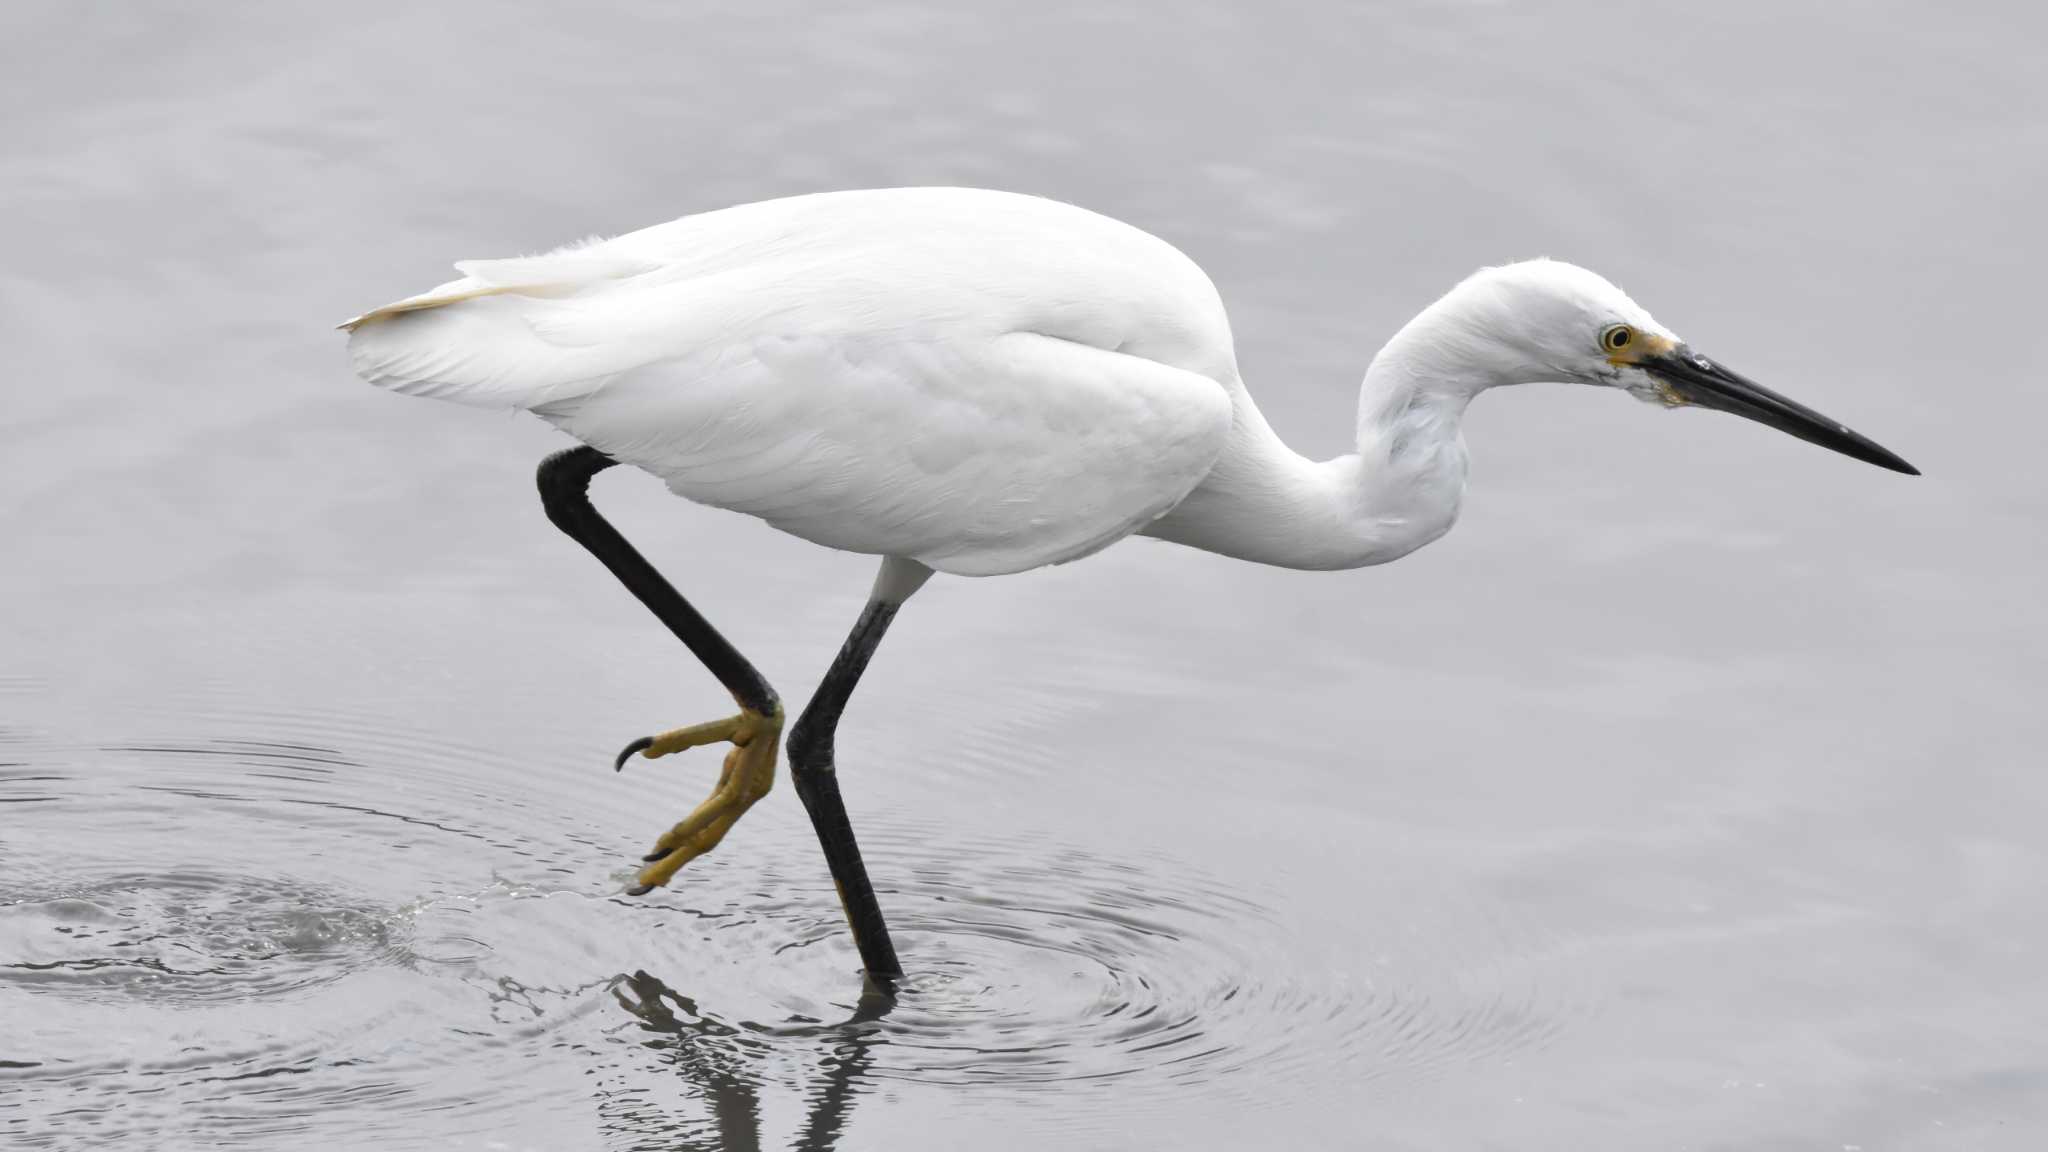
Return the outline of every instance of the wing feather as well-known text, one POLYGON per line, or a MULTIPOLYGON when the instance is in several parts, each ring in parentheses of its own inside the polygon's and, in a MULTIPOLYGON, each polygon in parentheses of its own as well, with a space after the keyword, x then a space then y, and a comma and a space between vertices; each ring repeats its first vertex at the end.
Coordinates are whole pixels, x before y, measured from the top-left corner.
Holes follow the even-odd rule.
POLYGON ((1230 393, 1214 380, 1153 361, 1036 333, 1016 332, 970 342, 938 344, 911 339, 768 340, 737 354, 683 356, 619 374, 590 396, 541 413, 578 438, 662 478, 674 492, 698 502, 755 515, 786 531, 833 548, 914 558, 942 571, 971 575, 997 574, 1071 560, 1103 548, 1170 510, 1209 472, 1231 425, 1230 393))
POLYGON ((539 256, 458 264, 465 278, 369 312, 347 324, 356 372, 382 388, 484 407, 528 409, 699 502, 757 515, 792 533, 840 549, 914 558, 946 571, 981 575, 1064 561, 1097 550, 1172 508, 1208 472, 1228 433, 1235 363, 1220 302, 1200 269, 1160 240, 1080 209, 1007 194, 928 189, 802 197, 694 216, 608 241, 539 256))

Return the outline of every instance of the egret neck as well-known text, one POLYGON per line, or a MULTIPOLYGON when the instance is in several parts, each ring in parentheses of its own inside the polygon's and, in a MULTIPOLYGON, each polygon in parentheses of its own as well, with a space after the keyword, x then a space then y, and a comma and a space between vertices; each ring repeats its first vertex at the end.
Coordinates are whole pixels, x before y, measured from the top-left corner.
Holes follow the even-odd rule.
POLYGON ((1375 357, 1361 385, 1357 422, 1357 451, 1331 460, 1314 462, 1291 450, 1274 431, 1241 383, 1233 388, 1234 418, 1230 439, 1207 480, 1179 506, 1141 531, 1148 535, 1248 561, 1293 569, 1348 569, 1393 561, 1441 537, 1456 521, 1465 488, 1468 458, 1460 429, 1466 406, 1481 390, 1516 379, 1514 371, 1484 355, 1484 342, 1459 339, 1459 326, 1441 302, 1404 327, 1375 357))

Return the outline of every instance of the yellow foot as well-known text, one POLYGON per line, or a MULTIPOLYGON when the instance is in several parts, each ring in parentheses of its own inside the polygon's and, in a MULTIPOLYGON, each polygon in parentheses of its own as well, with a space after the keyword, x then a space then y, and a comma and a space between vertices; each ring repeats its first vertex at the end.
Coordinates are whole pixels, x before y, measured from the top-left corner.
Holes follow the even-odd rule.
POLYGON ((660 837, 630 891, 634 896, 666 884, 686 863, 712 850, 751 805, 771 790, 784 718, 779 704, 769 716, 743 708, 736 716, 678 729, 632 743, 619 755, 616 766, 620 769, 634 752, 651 759, 701 745, 731 743, 715 790, 697 808, 660 837))

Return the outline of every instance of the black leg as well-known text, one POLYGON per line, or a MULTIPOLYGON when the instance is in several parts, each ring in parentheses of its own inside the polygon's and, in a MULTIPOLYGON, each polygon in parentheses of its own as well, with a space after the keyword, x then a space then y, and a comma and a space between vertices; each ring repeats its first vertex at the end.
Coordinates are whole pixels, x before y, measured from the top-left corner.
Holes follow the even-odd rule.
POLYGON ((885 984, 901 975, 902 971, 840 795, 834 759, 834 740, 837 723, 851 694, 897 610, 898 605, 879 599, 870 601, 817 690, 790 732, 787 744, 793 780, 818 835, 864 966, 871 977, 885 984))
MULTIPOLYGON (((788 739, 792 777, 822 846, 866 971, 884 986, 902 973, 839 793, 833 761, 833 735, 841 711, 898 606, 878 598, 869 605, 788 739)), ((587 490, 592 477, 616 462, 596 449, 584 446, 553 454, 540 464, 537 481, 549 519, 593 554, 683 642, 745 708, 765 716, 779 714, 780 701, 765 679, 592 507, 587 490)), ((618 760, 652 745, 648 738, 630 744, 618 760)), ((929 571, 919 568, 909 587, 913 589, 929 571)))
POLYGON ((735 717, 732 721, 637 739, 619 753, 614 765, 621 768, 635 752, 654 757, 697 744, 729 740, 735 745, 712 797, 663 837, 644 861, 639 883, 628 890, 633 896, 647 893, 696 856, 716 845, 740 813, 772 785, 774 753, 782 722, 779 699, 764 678, 592 507, 587 490, 592 477, 616 462, 598 450, 585 446, 554 453, 541 463, 536 479, 549 519, 593 554, 681 640, 756 720, 735 717), (739 749, 751 739, 742 735, 742 724, 769 726, 767 738, 751 753, 739 749), (701 728, 728 726, 731 730, 706 735, 701 728))
POLYGON ((537 480, 546 513, 555 525, 590 551, 712 672, 744 708, 769 716, 779 707, 779 698, 761 674, 699 613, 666 580, 591 504, 587 488, 593 476, 617 462, 595 448, 580 446, 552 454, 539 465, 537 480))

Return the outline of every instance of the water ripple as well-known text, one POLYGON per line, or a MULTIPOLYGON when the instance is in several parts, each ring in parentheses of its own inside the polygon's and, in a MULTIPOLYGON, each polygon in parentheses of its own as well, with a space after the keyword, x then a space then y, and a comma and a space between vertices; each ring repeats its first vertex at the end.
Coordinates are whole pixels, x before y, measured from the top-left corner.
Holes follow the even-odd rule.
POLYGON ((274 878, 181 871, 110 876, 42 895, 15 894, 0 911, 0 941, 6 941, 6 960, 0 963, 0 981, 24 988, 65 986, 72 994, 130 996, 158 1002, 229 1000, 280 993, 336 980, 367 964, 405 962, 403 919, 320 886, 281 884, 274 878))
MULTIPOLYGON (((0 845, 0 1082, 15 1082, 0 1108, 0 1133, 20 1147, 124 1142, 143 1132, 210 1145, 271 1144, 342 1105, 366 1124, 357 1140, 410 1147, 418 1119, 495 1131, 520 1114, 547 1131, 605 1129, 632 1145, 729 1131, 778 1092, 806 1100, 805 1148, 827 1148, 863 1094, 897 1082, 1021 1096, 1113 1091, 1117 1116, 1171 1110, 1190 1088, 1258 1110, 1293 1080, 1357 1084, 1501 1056, 1545 1041, 1565 1015, 1558 995, 1517 971, 1501 939, 1477 943, 1500 964, 1337 968, 1309 963, 1283 901, 1225 883, 1179 857, 1083 850, 1041 835, 976 836, 941 821, 880 814, 862 832, 908 970, 893 1000, 866 995, 830 882, 800 821, 764 822, 743 845, 697 862, 678 886, 638 901, 619 894, 647 818, 631 789, 590 789, 591 772, 518 764, 519 788, 496 786, 506 769, 456 744, 346 716, 215 717, 225 735, 198 740, 147 738, 88 746, 15 739, 0 773, 0 800, 39 800, 0 845)), ((1074 1124, 1099 1123, 1103 1111, 1077 1108, 1074 1124)), ((1487 930, 1535 938, 1512 923, 1487 930)))
MULTIPOLYGON (((907 970, 894 1005, 866 1021, 863 1075, 871 1079, 991 1087, 1023 1093, 1116 1082, 1121 1106, 1135 1107, 1152 1094, 1165 1106, 1190 1084, 1250 1097, 1309 1068, 1364 1079, 1438 1064, 1489 1058, 1543 1041, 1554 1025, 1533 987, 1504 985, 1475 1003, 1470 988, 1387 988, 1351 975, 1303 968, 1287 925, 1260 903, 1171 861, 1115 858, 1072 849, 1051 850, 1036 837, 958 844, 942 827, 883 822, 869 835, 871 855, 902 880, 881 890, 907 970)), ((671 1004, 669 1030, 703 1047, 793 1051, 862 1015, 863 1005, 845 993, 821 1006, 816 991, 855 963, 828 889, 770 872, 739 903, 706 912, 706 944, 737 934, 746 942, 782 937, 772 949, 783 963, 749 965, 732 985, 693 972, 694 994, 671 1004)), ((662 903, 702 898, 669 892, 662 903)))

